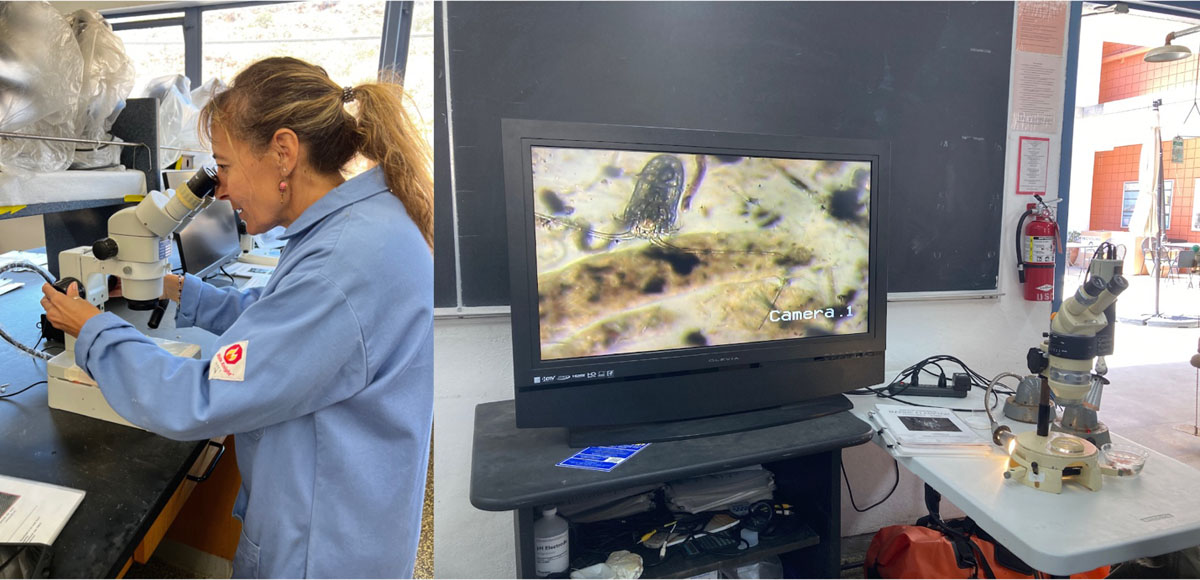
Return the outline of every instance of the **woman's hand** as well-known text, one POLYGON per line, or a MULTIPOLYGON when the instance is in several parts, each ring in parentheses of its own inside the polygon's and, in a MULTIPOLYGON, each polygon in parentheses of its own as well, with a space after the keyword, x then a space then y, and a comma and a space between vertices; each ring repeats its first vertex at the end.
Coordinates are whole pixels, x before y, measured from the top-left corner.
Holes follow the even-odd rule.
POLYGON ((102 312, 87 301, 80 298, 77 283, 71 283, 66 294, 61 293, 49 284, 43 284, 42 288, 44 296, 40 302, 46 313, 47 318, 53 326, 76 338, 85 323, 93 317, 102 312))
POLYGON ((163 293, 161 297, 179 303, 181 299, 182 286, 184 282, 184 277, 180 275, 168 274, 163 277, 163 293))

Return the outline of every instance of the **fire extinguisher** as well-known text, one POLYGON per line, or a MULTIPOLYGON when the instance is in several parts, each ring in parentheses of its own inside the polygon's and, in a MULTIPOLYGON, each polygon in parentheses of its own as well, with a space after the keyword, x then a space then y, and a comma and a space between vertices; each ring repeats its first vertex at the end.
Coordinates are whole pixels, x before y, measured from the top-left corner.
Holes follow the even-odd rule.
POLYGON ((1022 214, 1017 231, 1017 254, 1019 281, 1024 284, 1024 299, 1031 301, 1052 301, 1054 293, 1054 265, 1059 236, 1058 225, 1054 220, 1048 207, 1039 196, 1035 196, 1038 204, 1029 204, 1026 211, 1022 214), (1025 226, 1025 219, 1033 215, 1033 220, 1025 226))

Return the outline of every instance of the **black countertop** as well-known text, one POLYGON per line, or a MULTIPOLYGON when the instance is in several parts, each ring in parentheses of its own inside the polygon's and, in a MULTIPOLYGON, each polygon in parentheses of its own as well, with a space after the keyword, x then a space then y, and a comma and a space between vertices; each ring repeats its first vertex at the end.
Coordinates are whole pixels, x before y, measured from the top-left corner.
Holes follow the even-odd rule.
MULTIPOLYGON (((141 430, 48 408, 46 386, 42 384, 12 398, 0 399, 0 474, 79 489, 87 494, 54 543, 49 571, 52 577, 100 578, 116 576, 203 449, 204 442, 177 442, 141 430)), ((17 340, 31 347, 37 340, 42 278, 34 273, 7 271, 1 276, 26 283, 24 288, 0 296, 0 325, 17 340)), ((9 383, 8 394, 46 378, 45 363, 0 340, 0 384, 9 383)), ((211 355, 213 335, 197 329, 174 330, 172 304, 159 328, 149 334, 200 344, 204 355, 211 355)), ((149 312, 139 312, 128 316, 144 332, 149 312)), ((109 302, 109 309, 124 317, 128 312, 118 298, 109 302)))
POLYGON ((873 434, 870 426, 847 411, 805 421, 731 434, 652 444, 608 473, 559 467, 555 465, 580 450, 568 447, 566 428, 519 429, 515 428, 515 406, 512 400, 481 404, 476 407, 472 462, 470 501, 476 508, 492 511, 504 511, 552 503, 566 498, 656 483, 750 465, 799 457, 869 442, 873 434))

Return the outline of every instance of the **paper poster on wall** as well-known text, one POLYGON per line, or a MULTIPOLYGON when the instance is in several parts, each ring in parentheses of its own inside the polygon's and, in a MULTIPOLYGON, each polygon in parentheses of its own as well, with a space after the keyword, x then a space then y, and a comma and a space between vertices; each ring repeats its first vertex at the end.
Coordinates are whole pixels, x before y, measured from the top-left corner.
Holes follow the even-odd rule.
POLYGON ((1017 4, 1016 45, 1017 51, 1032 52, 1061 56, 1063 52, 1063 42, 1065 36, 1069 4, 1065 2, 1051 1, 1022 1, 1017 4))
POLYGON ((1059 113, 1063 105, 1064 65, 1063 48, 1067 27, 1068 3, 1048 1, 1022 1, 1017 4, 1015 49, 1013 57, 1012 109, 1011 130, 1022 132, 1057 134, 1060 130, 1059 113))
POLYGON ((1018 155, 1018 177, 1017 194, 1026 195, 1045 195, 1047 187, 1047 165, 1049 153, 1049 138, 1021 136, 1019 140, 1018 155))
POLYGON ((1036 53, 1016 51, 1013 58, 1012 114, 1011 127, 1013 131, 1058 134, 1060 130, 1059 113, 1063 105, 1062 89, 1064 80, 1063 59, 1059 56, 1036 53))

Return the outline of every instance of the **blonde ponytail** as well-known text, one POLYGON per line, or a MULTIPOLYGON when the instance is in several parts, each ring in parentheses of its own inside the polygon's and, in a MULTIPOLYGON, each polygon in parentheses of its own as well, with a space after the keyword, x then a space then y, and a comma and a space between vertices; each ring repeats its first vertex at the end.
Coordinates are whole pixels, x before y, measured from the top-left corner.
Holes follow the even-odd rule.
POLYGON ((433 247, 434 210, 433 205, 433 186, 430 170, 432 161, 430 153, 417 127, 411 120, 403 103, 403 92, 399 85, 383 83, 370 83, 353 87, 353 97, 358 106, 358 133, 360 137, 360 151, 366 158, 379 164, 384 173, 389 188, 402 202, 411 218, 417 225, 429 246, 433 247))

